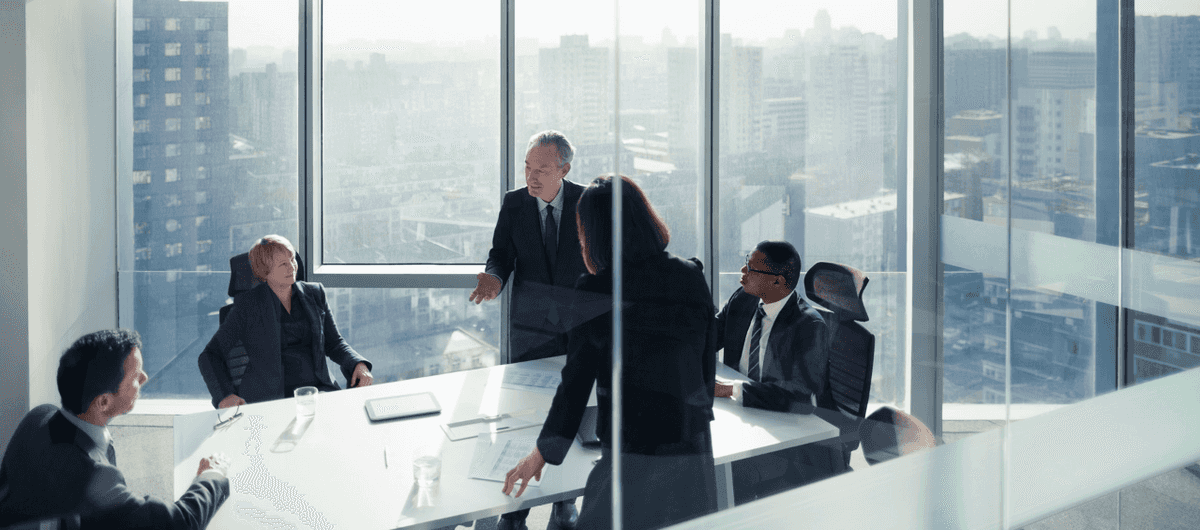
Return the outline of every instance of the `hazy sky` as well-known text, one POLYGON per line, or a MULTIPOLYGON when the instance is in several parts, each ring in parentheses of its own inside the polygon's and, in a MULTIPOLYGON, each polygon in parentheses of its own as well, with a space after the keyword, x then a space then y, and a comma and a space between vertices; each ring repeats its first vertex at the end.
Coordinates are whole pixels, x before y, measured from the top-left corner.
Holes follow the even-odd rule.
MULTIPOLYGON (((354 40, 394 40, 453 43, 499 36, 499 3, 495 0, 444 0, 416 3, 404 0, 333 0, 324 2, 324 35, 327 46, 354 40)), ((819 8, 828 10, 833 27, 853 26, 862 31, 893 37, 897 34, 896 0, 821 0, 813 3, 790 0, 740 0, 724 2, 721 11, 721 32, 750 40, 782 37, 787 29, 809 30, 819 8)), ((545 0, 516 0, 516 24, 517 38, 536 38, 549 45, 565 34, 588 34, 593 42, 611 40, 614 30, 614 0, 568 2, 545 0)), ((297 0, 229 0, 230 48, 255 46, 294 47, 297 39, 298 19, 297 0)), ((651 44, 659 41, 666 27, 681 41, 698 34, 703 3, 698 0, 620 0, 621 35, 641 35, 651 44)), ((1013 33, 1018 38, 1027 30, 1037 30, 1039 38, 1046 38, 1046 29, 1054 25, 1065 39, 1084 39, 1095 31, 1095 0, 1011 0, 1013 33)), ((946 34, 968 33, 978 36, 1005 36, 1009 0, 946 0, 944 21, 946 34)), ((1195 0, 1138 0, 1138 15, 1200 15, 1200 3, 1195 0)))

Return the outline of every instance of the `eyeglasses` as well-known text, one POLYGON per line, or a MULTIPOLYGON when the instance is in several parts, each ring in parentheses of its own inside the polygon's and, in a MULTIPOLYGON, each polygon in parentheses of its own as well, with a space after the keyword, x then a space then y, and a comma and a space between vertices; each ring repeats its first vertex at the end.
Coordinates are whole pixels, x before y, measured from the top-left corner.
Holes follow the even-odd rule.
POLYGON ((749 263, 752 257, 751 253, 745 256, 745 267, 748 271, 762 274, 767 275, 780 275, 780 274, 764 270, 752 268, 749 263))
POLYGON ((223 421, 220 417, 220 412, 218 412, 218 420, 213 429, 215 430, 230 424, 242 416, 240 412, 240 403, 236 408, 234 413, 223 421))

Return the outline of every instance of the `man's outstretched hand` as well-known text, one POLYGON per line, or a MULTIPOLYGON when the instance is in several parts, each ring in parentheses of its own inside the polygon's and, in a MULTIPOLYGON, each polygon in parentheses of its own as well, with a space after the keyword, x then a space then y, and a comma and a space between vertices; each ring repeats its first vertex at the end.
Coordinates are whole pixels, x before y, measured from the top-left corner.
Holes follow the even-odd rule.
POLYGON ((469 300, 477 304, 496 298, 500 293, 502 286, 501 282, 497 277, 487 273, 482 272, 477 274, 477 287, 470 293, 469 300))

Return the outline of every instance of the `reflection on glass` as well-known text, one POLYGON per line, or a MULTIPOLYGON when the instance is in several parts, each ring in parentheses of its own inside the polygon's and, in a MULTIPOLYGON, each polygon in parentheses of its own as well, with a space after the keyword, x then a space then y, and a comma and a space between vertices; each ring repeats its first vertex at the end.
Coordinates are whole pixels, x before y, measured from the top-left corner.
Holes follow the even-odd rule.
POLYGON ((323 9, 322 175, 323 263, 482 263, 486 257, 499 204, 499 71, 498 4, 455 1, 424 4, 417 10, 404 3, 328 2, 323 9), (492 22, 481 30, 480 19, 492 22))
POLYGON ((329 288, 327 301, 343 337, 361 354, 373 362, 372 372, 376 384, 491 366, 499 364, 499 304, 475 304, 468 301, 468 289, 369 289, 329 288))
POLYGON ((1014 289, 1011 296, 1011 307, 1005 279, 947 265, 944 280, 944 402, 959 404, 1005 404, 1006 382, 1011 382, 1011 404, 1073 403, 1094 396, 1096 387, 1095 358, 1094 302, 1044 289, 1014 289), (1012 315, 1011 373, 1006 366, 1008 313, 1011 308, 1012 315))
POLYGON ((895 1, 877 3, 868 8, 882 15, 864 18, 860 4, 853 15, 843 6, 790 4, 780 13, 770 1, 722 5, 720 52, 720 160, 719 297, 727 300, 738 287, 736 272, 743 264, 742 257, 765 239, 786 239, 798 248, 805 268, 819 261, 842 263, 864 271, 872 280, 866 299, 885 302, 872 310, 868 327, 876 336, 876 380, 871 389, 872 402, 903 403, 903 280, 881 281, 885 274, 901 268, 897 228, 897 117, 906 103, 898 98, 897 83, 899 72, 895 1), (762 23, 763 13, 792 22, 784 25, 762 23))
POLYGON ((1164 9, 1173 16, 1160 13, 1157 4, 1144 5, 1140 2, 1136 4, 1135 113, 1136 127, 1133 219, 1134 249, 1187 259, 1200 258, 1200 193, 1196 187, 1200 177, 1200 64, 1196 60, 1200 45, 1200 11, 1194 4, 1185 9, 1164 9))
POLYGON ((123 270, 121 286, 133 290, 132 326, 143 335, 146 370, 151 376, 144 393, 161 397, 202 396, 206 394, 195 363, 196 355, 217 328, 217 310, 225 304, 228 275, 228 266, 229 257, 248 250, 256 237, 273 232, 292 239, 298 238, 296 155, 297 80, 296 76, 297 4, 286 0, 215 2, 164 0, 135 0, 131 9, 135 21, 133 63, 138 94, 133 107, 133 152, 131 185, 134 205, 132 270, 123 270))

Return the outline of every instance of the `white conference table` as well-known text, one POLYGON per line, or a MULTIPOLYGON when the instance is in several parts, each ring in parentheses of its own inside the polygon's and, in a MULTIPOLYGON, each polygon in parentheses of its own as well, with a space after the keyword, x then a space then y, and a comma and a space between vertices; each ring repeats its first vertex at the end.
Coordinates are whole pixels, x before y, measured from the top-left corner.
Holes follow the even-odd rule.
MULTIPOLYGON (((174 486, 176 498, 187 489, 195 475, 200 458, 222 451, 230 457, 231 495, 207 527, 211 529, 271 528, 284 527, 378 529, 404 528, 423 529, 447 526, 583 495, 585 480, 600 452, 575 443, 561 466, 546 465, 541 481, 530 486, 519 499, 501 494, 502 483, 468 478, 476 439, 450 441, 441 428, 442 424, 534 408, 540 409, 540 422, 553 401, 550 394, 501 388, 504 372, 514 366, 558 371, 566 360, 560 357, 446 374, 319 395, 316 417, 309 421, 297 421, 294 398, 240 406, 241 418, 214 430, 218 410, 176 417, 174 424, 175 452, 174 486), (433 392, 442 409, 440 414, 374 423, 367 418, 363 404, 368 399, 421 392, 433 392), (441 458, 440 479, 431 488, 418 488, 413 480, 411 459, 433 448, 441 458)), ((837 437, 837 428, 815 416, 791 414, 744 408, 727 399, 716 399, 712 429, 720 508, 732 506, 731 461, 837 437)), ((717 374, 729 380, 743 377, 719 362, 717 374)), ((228 418, 234 409, 223 409, 219 417, 228 418)))

